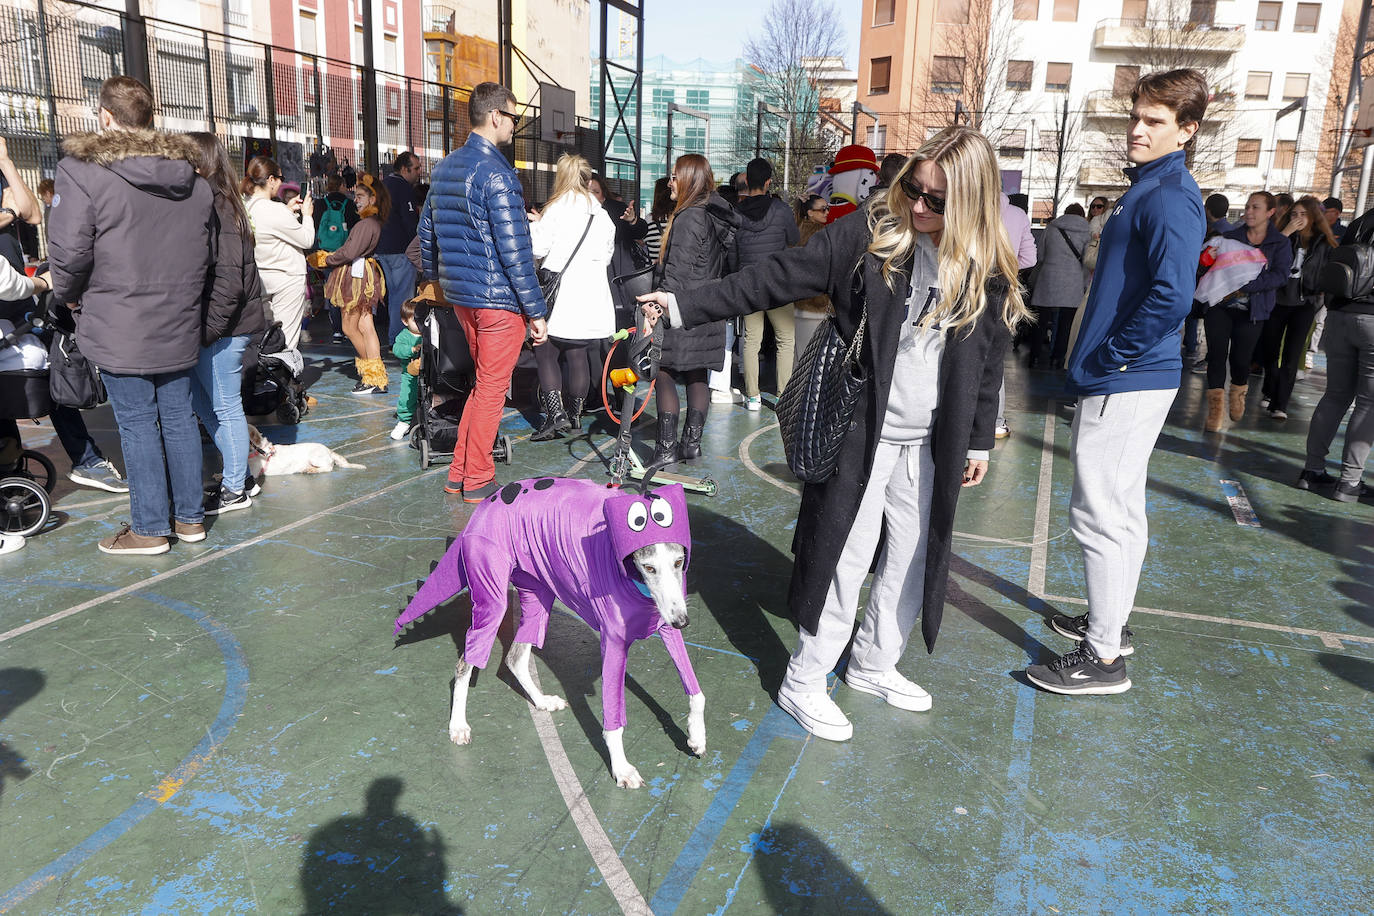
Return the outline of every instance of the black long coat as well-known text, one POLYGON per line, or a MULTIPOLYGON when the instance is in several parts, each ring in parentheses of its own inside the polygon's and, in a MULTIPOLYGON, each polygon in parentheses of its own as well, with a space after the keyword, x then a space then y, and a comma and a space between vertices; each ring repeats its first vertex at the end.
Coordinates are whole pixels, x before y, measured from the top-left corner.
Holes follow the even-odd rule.
MULTIPOLYGON (((663 254, 661 288, 675 293, 716 279, 725 274, 730 266, 740 216, 714 191, 704 203, 685 208, 674 216, 663 254)), ((668 328, 664 336, 661 365, 672 370, 708 369, 721 370, 724 364, 726 335, 725 321, 714 321, 689 329, 668 328)))
MULTIPOLYGON (((838 325, 846 340, 853 338, 863 306, 853 293, 853 272, 862 258, 868 313, 868 329, 861 357, 870 375, 841 450, 837 473, 825 483, 804 485, 793 545, 794 565, 789 591, 790 611, 801 626, 814 634, 832 577, 868 482, 886 410, 908 290, 909 270, 889 290, 881 274, 881 261, 865 252, 871 239, 864 210, 841 219, 813 237, 806 246, 790 248, 721 281, 675 293, 683 322, 688 327, 768 308, 822 294, 830 296, 838 325)), ((999 318, 1008 285, 996 276, 987 282, 987 309, 971 329, 947 333, 940 375, 939 408, 931 435, 935 473, 925 574, 922 632, 928 651, 933 649, 943 613, 955 512, 968 451, 992 448, 1003 358, 1011 334, 999 318)))

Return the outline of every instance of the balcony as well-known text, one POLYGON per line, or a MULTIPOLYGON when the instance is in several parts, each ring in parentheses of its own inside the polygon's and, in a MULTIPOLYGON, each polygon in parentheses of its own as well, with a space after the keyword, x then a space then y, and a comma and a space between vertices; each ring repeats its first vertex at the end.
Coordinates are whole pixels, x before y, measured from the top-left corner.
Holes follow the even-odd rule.
POLYGON ((426 3, 424 10, 424 31, 435 33, 452 33, 456 31, 457 15, 453 8, 442 4, 426 3))
MULTIPOLYGON (((1085 188, 1124 189, 1129 183, 1121 167, 1086 166, 1079 169, 1078 184, 1085 188)), ((1193 169, 1192 176, 1200 188, 1216 188, 1225 186, 1227 176, 1224 170, 1193 169)))
POLYGON ((1171 20, 1099 20, 1094 33, 1094 49, 1101 51, 1137 51, 1148 48, 1158 51, 1175 51, 1187 54, 1200 54, 1229 56, 1240 50, 1246 41, 1244 25, 1213 23, 1196 23, 1171 20))
MULTIPOLYGON (((1088 94, 1085 100, 1085 114, 1087 118, 1110 120, 1125 120, 1129 118, 1132 106, 1129 93, 1122 94, 1109 89, 1095 91, 1088 94)), ((1203 118, 1203 124, 1227 120, 1234 114, 1235 93, 1228 91, 1215 91, 1209 98, 1209 107, 1203 118)))

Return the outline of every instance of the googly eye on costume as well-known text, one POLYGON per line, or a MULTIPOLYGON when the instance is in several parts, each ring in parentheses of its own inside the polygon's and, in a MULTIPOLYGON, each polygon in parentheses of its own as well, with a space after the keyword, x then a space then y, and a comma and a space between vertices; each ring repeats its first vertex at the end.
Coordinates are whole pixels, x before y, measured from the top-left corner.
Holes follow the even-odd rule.
POLYGON ((647 506, 641 502, 635 502, 629 508, 627 520, 628 527, 635 532, 642 532, 647 526, 649 514, 647 506))
POLYGON ((668 528, 672 526, 673 520, 673 512, 670 503, 661 497, 655 497, 650 504, 650 516, 659 527, 668 528))

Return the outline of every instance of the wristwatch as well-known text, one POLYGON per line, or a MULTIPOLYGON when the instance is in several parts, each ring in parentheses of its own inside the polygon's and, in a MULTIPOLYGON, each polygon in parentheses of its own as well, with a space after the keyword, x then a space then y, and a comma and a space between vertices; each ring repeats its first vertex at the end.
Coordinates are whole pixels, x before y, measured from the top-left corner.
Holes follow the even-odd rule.
POLYGON ((16 212, 11 208, 6 207, 2 207, 0 210, 0 214, 9 214, 13 221, 18 221, 18 216, 16 212))

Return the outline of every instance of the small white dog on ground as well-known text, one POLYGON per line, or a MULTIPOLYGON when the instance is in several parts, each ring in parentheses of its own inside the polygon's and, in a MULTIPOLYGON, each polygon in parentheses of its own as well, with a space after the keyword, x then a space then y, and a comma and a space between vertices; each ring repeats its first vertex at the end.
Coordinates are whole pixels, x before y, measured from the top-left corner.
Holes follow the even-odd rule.
POLYGON ((275 444, 268 439, 254 426, 249 424, 250 453, 249 460, 249 473, 254 477, 325 473, 337 467, 353 469, 365 469, 364 465, 354 463, 320 443, 275 444))

